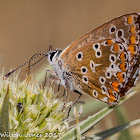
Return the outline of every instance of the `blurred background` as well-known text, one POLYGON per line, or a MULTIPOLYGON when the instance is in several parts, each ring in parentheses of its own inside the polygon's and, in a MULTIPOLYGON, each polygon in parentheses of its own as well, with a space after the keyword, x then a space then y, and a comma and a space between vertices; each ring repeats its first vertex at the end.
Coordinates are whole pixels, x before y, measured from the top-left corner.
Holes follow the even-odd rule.
MULTIPOLYGON (((53 49, 58 48, 64 49, 69 45, 75 40, 82 35, 102 24, 118 16, 122 15, 126 13, 136 12, 140 12, 140 0, 105 0, 56 0, 7 0, 0 0, 0 67, 5 69, 5 74, 11 68, 13 69, 20 65, 29 59, 34 54, 48 51, 49 45, 53 45, 53 49)), ((140 102, 140 95, 136 95, 136 96, 130 99, 122 105, 123 109, 123 112, 125 112, 127 122, 140 118, 140 108, 139 110, 140 102)), ((108 127, 110 127, 106 125, 108 119, 113 118, 113 124, 117 126, 117 122, 115 113, 114 112, 101 121, 100 127, 103 129, 108 127)), ((40 73, 44 73, 40 69, 46 65, 47 65, 47 60, 46 59, 36 66, 33 71, 38 69, 40 73)), ((79 96, 72 92, 70 100, 74 100, 74 99, 79 96)), ((81 100, 89 100, 89 97, 85 97, 84 94, 81 100)), ((103 105, 99 100, 98 103, 103 105)), ((93 99, 92 100, 93 102, 97 102, 93 99)), ((94 106, 91 107, 95 110, 94 106)))

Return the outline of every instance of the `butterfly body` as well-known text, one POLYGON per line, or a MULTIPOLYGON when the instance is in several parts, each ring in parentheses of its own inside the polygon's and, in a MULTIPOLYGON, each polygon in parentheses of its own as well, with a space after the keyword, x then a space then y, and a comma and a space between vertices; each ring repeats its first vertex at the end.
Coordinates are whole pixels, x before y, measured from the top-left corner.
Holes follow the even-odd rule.
POLYGON ((71 72, 65 69, 63 63, 62 65, 62 61, 60 59, 61 50, 56 50, 54 51, 50 51, 50 52, 48 56, 49 61, 53 68, 56 74, 55 76, 57 76, 59 80, 60 80, 62 85, 65 87, 69 88, 70 90, 74 90, 74 85, 73 87, 74 83, 73 82, 74 80, 72 75, 71 72), (53 53, 54 55, 52 58, 53 53))
POLYGON ((125 95, 129 89, 133 86, 137 78, 139 73, 140 53, 140 16, 136 12, 131 14, 127 14, 120 17, 114 19, 108 22, 89 32, 78 39, 63 51, 60 50, 50 51, 48 57, 50 63, 53 67, 56 74, 60 81, 63 86, 68 88, 73 91, 78 91, 79 93, 88 95, 96 98, 110 105, 114 105, 118 102, 120 97, 125 95))
POLYGON ((26 70, 27 71, 40 61, 47 56, 50 64, 53 66, 54 72, 49 70, 53 78, 56 77, 55 80, 59 81, 62 85, 68 89, 77 93, 80 95, 73 104, 80 98, 82 94, 88 95, 97 99, 112 106, 118 103, 120 97, 125 96, 128 90, 135 85, 135 83, 139 77, 140 55, 140 13, 132 13, 130 14, 126 14, 116 18, 94 29, 82 36, 72 43, 72 44, 62 51, 60 49, 52 50, 51 49, 47 52, 33 55, 28 61, 23 64, 12 71, 6 74, 4 78, 8 77, 15 71, 28 63, 29 65, 26 70), (34 63, 30 64, 32 60, 43 55, 43 57, 34 63))

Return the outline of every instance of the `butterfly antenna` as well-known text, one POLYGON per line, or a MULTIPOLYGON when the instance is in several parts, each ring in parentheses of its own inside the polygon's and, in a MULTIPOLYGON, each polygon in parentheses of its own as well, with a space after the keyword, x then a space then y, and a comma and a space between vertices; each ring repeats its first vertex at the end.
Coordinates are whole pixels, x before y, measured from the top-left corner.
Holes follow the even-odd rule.
POLYGON ((44 56, 39 59, 39 60, 34 63, 30 65, 30 62, 29 65, 26 69, 25 71, 27 72, 27 70, 29 75, 29 70, 36 64, 41 61, 45 56, 46 58, 46 55, 44 55, 44 56))
POLYGON ((7 78, 8 77, 17 70, 29 63, 29 67, 31 62, 31 61, 40 56, 44 55, 44 56, 40 61, 46 56, 48 55, 48 51, 47 53, 42 53, 33 55, 30 59, 31 60, 29 60, 15 69, 5 75, 4 78, 7 78))
MULTIPOLYGON (((26 73, 28 70, 28 76, 30 72, 30 69, 36 64, 41 61, 44 57, 48 55, 48 54, 45 53, 43 54, 44 53, 40 54, 41 55, 39 56, 44 55, 43 57, 31 65, 31 61, 34 59, 31 59, 35 56, 34 55, 30 58, 29 63, 29 65, 26 69, 26 73)), ((49 49, 48 52, 52 51, 52 45, 49 45, 49 49)))
POLYGON ((49 45, 49 51, 52 51, 52 45, 49 45))

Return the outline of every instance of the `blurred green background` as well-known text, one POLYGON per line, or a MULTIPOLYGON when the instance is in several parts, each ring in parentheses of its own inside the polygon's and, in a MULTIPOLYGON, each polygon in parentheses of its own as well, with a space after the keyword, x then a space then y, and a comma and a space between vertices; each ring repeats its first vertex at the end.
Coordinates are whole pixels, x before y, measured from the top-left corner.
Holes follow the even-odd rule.
MULTIPOLYGON (((72 43, 76 39, 82 35, 102 24, 118 16, 122 15, 126 13, 136 12, 140 12, 140 0, 79 0, 0 0, 0 64, 1 70, 4 66, 5 70, 5 73, 9 71, 10 68, 14 68, 21 64, 30 58, 34 54, 43 52, 48 51, 50 43, 53 47, 53 49, 57 48, 61 48, 63 49, 72 43)), ((140 108, 139 110, 140 102, 140 95, 136 95, 136 96, 129 100, 121 106, 124 106, 128 121, 131 121, 140 118, 140 108)), ((113 118, 113 123, 116 124, 115 117, 115 113, 111 113, 111 116, 106 117, 101 123, 104 124, 111 118, 113 118)), ((47 65, 46 59, 38 65, 33 69, 39 69, 42 63, 47 65)), ((79 96, 72 92, 70 96, 72 100, 79 96)), ((90 98, 83 95, 82 100, 90 98)), ((106 125, 100 125, 103 127, 106 125)), ((93 102, 95 101, 93 98, 93 102)), ((91 107, 94 108, 94 106, 91 107)))

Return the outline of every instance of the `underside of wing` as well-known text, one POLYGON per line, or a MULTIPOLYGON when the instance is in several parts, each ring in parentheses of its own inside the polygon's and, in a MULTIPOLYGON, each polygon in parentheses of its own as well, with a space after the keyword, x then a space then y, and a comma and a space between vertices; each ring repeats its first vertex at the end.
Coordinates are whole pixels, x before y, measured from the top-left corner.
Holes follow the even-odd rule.
POLYGON ((137 13, 133 13, 129 14, 123 15, 112 20, 92 30, 79 38, 75 41, 68 47, 63 52, 61 55, 62 60, 67 59, 67 58, 69 54, 72 51, 76 49, 86 45, 90 43, 105 39, 118 39, 123 36, 123 39, 128 45, 131 40, 133 43, 138 40, 138 36, 133 35, 131 34, 135 34, 139 31, 140 17, 137 13))
POLYGON ((115 105, 118 101, 120 97, 125 95, 129 89, 133 86, 139 73, 140 53, 140 16, 135 13, 133 14, 128 14, 114 19, 91 31, 78 39, 74 43, 64 50, 60 56, 60 58, 63 63, 63 67, 66 71, 71 72, 74 79, 74 86, 77 91, 87 94, 96 98, 102 101, 111 105, 115 105))
POLYGON ((64 62, 64 67, 62 68, 71 73, 74 79, 74 83, 75 90, 76 90, 84 94, 86 94, 94 97, 102 101, 111 105, 115 105, 118 101, 121 96, 125 95, 126 91, 132 87, 134 82, 136 78, 136 74, 139 67, 138 62, 139 62, 138 57, 139 52, 138 45, 134 44, 137 46, 135 51, 133 55, 132 55, 130 51, 126 50, 126 46, 122 43, 114 40, 106 39, 108 40, 103 40, 96 42, 83 46, 82 47, 72 51, 66 64, 66 66, 64 62), (131 80, 134 79, 133 81, 131 80))

